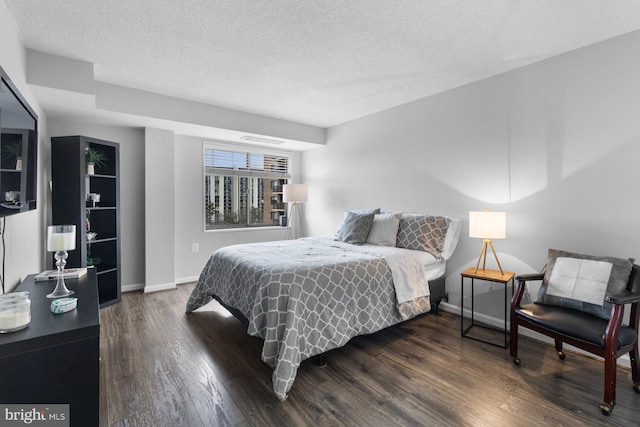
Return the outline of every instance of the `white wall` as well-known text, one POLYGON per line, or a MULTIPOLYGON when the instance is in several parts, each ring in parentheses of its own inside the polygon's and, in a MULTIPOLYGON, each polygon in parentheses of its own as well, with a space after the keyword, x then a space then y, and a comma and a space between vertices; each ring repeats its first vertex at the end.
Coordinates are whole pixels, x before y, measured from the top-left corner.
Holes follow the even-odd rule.
MULTIPOLYGON (((120 188, 121 242, 121 284, 124 289, 131 288, 141 288, 145 281, 145 249, 144 245, 145 233, 144 203, 145 199, 144 182, 144 129, 101 125, 58 119, 50 119, 46 145, 50 148, 50 137, 58 136, 81 135, 119 143, 120 155, 120 188)), ((47 180, 51 179, 50 171, 47 180)))
MULTIPOLYGON (((482 241, 468 237, 468 211, 486 209, 507 211, 507 239, 494 242, 504 269, 521 273, 538 271, 545 262, 547 247, 593 254, 640 258, 640 200, 637 196, 640 179, 640 54, 640 32, 635 32, 507 73, 328 129, 326 146, 303 153, 303 181, 309 185, 310 196, 306 208, 307 230, 314 235, 333 235, 341 220, 343 210, 350 208, 378 207, 408 212, 422 212, 462 217, 465 223, 459 247, 447 266, 447 287, 452 305, 459 306, 460 272, 476 262, 482 241)), ((493 290, 475 301, 480 312, 493 317, 503 318, 502 288, 495 284, 493 290)))
POLYGON ((26 275, 44 270, 45 257, 43 228, 46 223, 45 207, 48 202, 48 194, 44 191, 50 156, 50 152, 46 137, 47 129, 47 121, 38 103, 26 82, 26 68, 25 49, 19 37, 16 25, 4 3, 0 1, 0 64, 30 105, 35 111, 39 118, 38 125, 39 136, 38 145, 38 195, 37 210, 12 216, 6 218, 5 231, 5 287, 7 292, 13 290, 26 275))
POLYGON ((173 249, 175 245, 175 176, 174 160, 175 152, 174 135, 172 131, 146 128, 145 133, 145 161, 144 165, 145 177, 145 292, 175 288, 175 260, 173 254, 173 249))

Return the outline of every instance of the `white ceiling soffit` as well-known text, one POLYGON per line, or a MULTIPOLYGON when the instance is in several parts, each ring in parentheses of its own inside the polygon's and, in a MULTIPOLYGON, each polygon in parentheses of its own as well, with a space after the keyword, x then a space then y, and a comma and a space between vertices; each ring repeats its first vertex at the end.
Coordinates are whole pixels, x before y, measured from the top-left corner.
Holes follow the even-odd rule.
POLYGON ((180 2, 165 0, 120 1, 116 0, 3 0, 16 20, 22 40, 27 48, 94 64, 95 81, 122 86, 323 128, 332 126, 478 80, 619 35, 640 29, 640 0, 484 0, 480 1, 412 0, 225 1, 195 0, 180 2))

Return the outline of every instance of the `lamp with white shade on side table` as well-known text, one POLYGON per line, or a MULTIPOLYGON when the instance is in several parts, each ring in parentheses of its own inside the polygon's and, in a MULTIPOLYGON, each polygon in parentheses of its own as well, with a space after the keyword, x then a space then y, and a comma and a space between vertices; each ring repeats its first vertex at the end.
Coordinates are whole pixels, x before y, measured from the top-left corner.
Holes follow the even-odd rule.
POLYGON ((461 335, 465 337, 507 349, 509 342, 509 333, 507 326, 509 302, 508 297, 508 285, 511 284, 511 291, 513 295, 515 272, 503 271, 491 239, 506 239, 506 212, 492 212, 486 211, 469 211, 469 237, 483 239, 483 245, 475 267, 470 267, 461 273, 461 335), (498 283, 504 286, 504 327, 500 328, 478 322, 476 322, 475 313, 474 294, 475 280, 479 280, 492 283, 498 283), (465 326, 464 282, 465 278, 471 280, 471 297, 470 324, 465 326), (471 335, 470 332, 473 327, 501 332, 504 339, 500 342, 482 335, 471 335), (499 270, 486 269, 486 259, 488 248, 491 248, 499 270), (479 268, 481 259, 483 263, 481 269, 479 268))

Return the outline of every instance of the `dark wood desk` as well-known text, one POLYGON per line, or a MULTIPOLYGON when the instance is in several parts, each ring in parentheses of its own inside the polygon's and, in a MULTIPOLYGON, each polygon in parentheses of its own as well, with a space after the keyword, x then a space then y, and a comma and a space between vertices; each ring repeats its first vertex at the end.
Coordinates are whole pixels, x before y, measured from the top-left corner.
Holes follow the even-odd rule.
POLYGON ((99 426, 99 344, 100 328, 97 283, 95 269, 90 268, 83 278, 65 280, 67 287, 75 292, 71 297, 79 298, 76 310, 62 314, 53 314, 50 310, 51 299, 45 297, 55 286, 55 281, 34 282, 33 275, 27 277, 15 291, 28 291, 31 302, 31 323, 27 328, 17 332, 0 335, 0 404, 70 404, 71 426, 99 426))

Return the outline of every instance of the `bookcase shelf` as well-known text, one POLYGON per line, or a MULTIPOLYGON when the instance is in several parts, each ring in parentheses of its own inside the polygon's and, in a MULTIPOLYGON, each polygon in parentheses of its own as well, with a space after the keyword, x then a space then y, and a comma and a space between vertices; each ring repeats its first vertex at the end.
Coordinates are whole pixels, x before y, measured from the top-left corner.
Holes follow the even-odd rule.
POLYGON ((119 169, 119 144, 84 136, 51 137, 52 167, 52 218, 54 224, 76 224, 76 250, 69 252, 67 267, 84 267, 92 265, 96 268, 99 299, 101 308, 120 301, 121 295, 119 169), (90 148, 101 152, 106 156, 101 164, 95 165, 95 173, 91 174, 87 173, 87 163, 85 153, 90 148), (88 198, 90 193, 100 194, 100 201, 95 203, 88 198), (88 240, 86 235, 90 231, 96 233, 94 239, 88 240))

